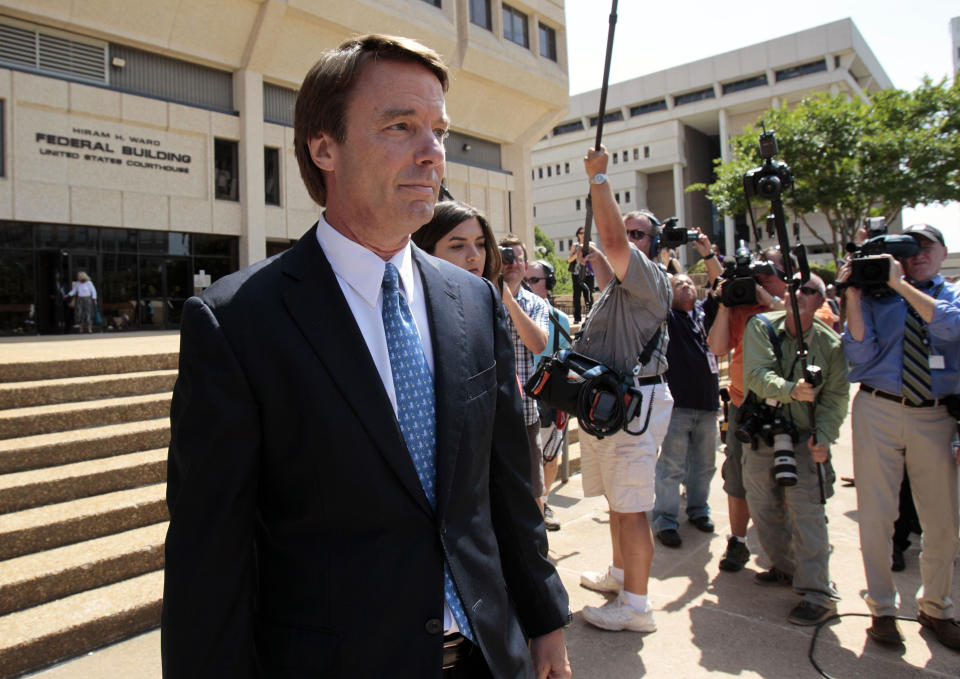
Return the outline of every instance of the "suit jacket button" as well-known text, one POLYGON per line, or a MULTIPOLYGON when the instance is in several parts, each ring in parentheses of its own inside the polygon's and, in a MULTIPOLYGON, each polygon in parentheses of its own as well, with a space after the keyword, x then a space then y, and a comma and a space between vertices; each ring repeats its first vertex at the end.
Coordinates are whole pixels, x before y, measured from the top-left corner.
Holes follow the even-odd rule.
POLYGON ((438 635, 443 633, 443 625, 441 620, 436 618, 431 618, 426 621, 425 627, 426 633, 434 635, 438 635))

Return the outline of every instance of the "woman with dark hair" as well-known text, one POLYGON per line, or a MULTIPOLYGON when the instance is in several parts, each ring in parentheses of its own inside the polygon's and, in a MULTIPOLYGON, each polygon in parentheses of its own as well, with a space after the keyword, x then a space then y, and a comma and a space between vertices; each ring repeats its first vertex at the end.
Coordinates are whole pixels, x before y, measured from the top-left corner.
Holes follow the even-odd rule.
POLYGON ((485 216, 473 207, 458 201, 443 201, 436 204, 433 218, 413 234, 412 238, 415 244, 425 251, 493 282, 497 281, 501 267, 501 259, 493 232, 485 216))

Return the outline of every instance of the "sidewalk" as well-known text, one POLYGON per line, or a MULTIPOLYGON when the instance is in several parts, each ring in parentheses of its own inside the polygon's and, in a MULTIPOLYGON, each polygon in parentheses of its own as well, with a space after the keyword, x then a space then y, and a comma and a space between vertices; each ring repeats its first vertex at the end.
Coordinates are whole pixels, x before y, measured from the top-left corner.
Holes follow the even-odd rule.
MULTIPOLYGON (((806 658, 813 630, 786 623, 786 615, 797 599, 788 588, 758 587, 751 579, 761 567, 753 558, 745 570, 734 574, 719 571, 718 564, 726 545, 726 503, 718 473, 713 482, 711 504, 719 532, 705 535, 686 523, 679 528, 685 544, 674 550, 657 545, 649 589, 660 629, 651 635, 606 632, 589 627, 578 613, 586 605, 602 605, 605 596, 579 587, 579 571, 603 569, 611 560, 606 506, 602 498, 583 498, 579 473, 556 489, 549 501, 562 525, 562 531, 550 533, 551 555, 568 590, 575 619, 566 634, 574 676, 578 679, 633 679, 639 677, 663 677, 669 679, 710 676, 760 677, 789 679, 819 676, 806 658)), ((900 622, 907 643, 901 654, 866 640, 869 617, 847 617, 826 626, 819 636, 815 657, 827 673, 836 677, 960 677, 960 654, 943 647, 915 622, 900 622)), ((41 679, 160 679, 159 632, 154 631, 29 676, 41 679)), ((828 501, 829 528, 833 550, 830 570, 842 597, 839 613, 868 613, 862 598, 865 586, 859 550, 855 489, 837 483, 835 496, 828 501)), ((919 540, 914 536, 905 571, 894 575, 904 599, 900 615, 913 618, 916 610, 912 595, 919 587, 919 540)), ((833 450, 837 477, 852 475, 851 449, 848 443, 833 450)), ((953 600, 960 600, 960 570, 955 565, 953 600)), ((747 540, 754 555, 759 551, 752 528, 747 540)), ((849 417, 840 440, 850 442, 849 417)), ((579 455, 575 444, 570 454, 579 455)))

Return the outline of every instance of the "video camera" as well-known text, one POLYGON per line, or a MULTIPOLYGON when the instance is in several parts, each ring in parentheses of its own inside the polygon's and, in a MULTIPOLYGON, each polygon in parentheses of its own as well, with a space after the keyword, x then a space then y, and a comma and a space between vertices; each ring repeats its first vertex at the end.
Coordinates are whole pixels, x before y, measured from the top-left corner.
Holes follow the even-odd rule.
POLYGON ((513 264, 516 260, 516 256, 515 252, 512 247, 508 246, 499 246, 499 248, 502 260, 505 265, 513 264))
POLYGON ((886 235, 886 228, 883 218, 867 219, 866 227, 868 238, 863 244, 848 243, 845 248, 851 255, 851 274, 848 280, 837 285, 839 292, 849 286, 861 289, 864 294, 880 297, 893 293, 887 285, 890 273, 890 262, 884 255, 888 254, 899 260, 911 257, 919 253, 921 247, 911 235, 886 235))
POLYGON ((682 227, 677 225, 678 220, 677 217, 672 217, 665 221, 659 235, 659 243, 661 247, 670 248, 674 248, 697 240, 700 234, 699 230, 682 227))
POLYGON ((774 476, 779 486, 792 486, 797 484, 798 476, 795 453, 795 444, 798 438, 798 432, 789 419, 785 417, 780 402, 772 399, 761 401, 753 392, 749 392, 741 410, 738 420, 739 425, 735 433, 738 440, 745 444, 750 443, 755 449, 761 441, 774 449, 774 476))
POLYGON ((745 241, 741 240, 733 258, 729 258, 724 262, 725 270, 721 277, 724 282, 722 290, 721 301, 727 307, 739 306, 757 303, 756 288, 760 274, 775 275, 776 270, 772 263, 754 257, 747 246, 745 241))
POLYGON ((778 148, 775 133, 764 131, 759 137, 759 151, 764 162, 762 166, 748 171, 743 178, 745 191, 747 199, 756 196, 769 200, 780 197, 783 191, 792 188, 794 179, 792 172, 787 164, 779 161, 773 160, 773 156, 777 154, 778 148))

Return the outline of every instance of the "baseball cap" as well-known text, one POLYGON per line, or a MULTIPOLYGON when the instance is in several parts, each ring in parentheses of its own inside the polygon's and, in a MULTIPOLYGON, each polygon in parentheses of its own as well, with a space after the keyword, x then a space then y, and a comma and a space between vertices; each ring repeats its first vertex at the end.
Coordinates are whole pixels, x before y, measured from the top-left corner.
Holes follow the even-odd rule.
POLYGON ((916 224, 906 227, 903 231, 904 234, 920 236, 932 241, 938 242, 945 247, 945 240, 940 230, 928 224, 916 224))

